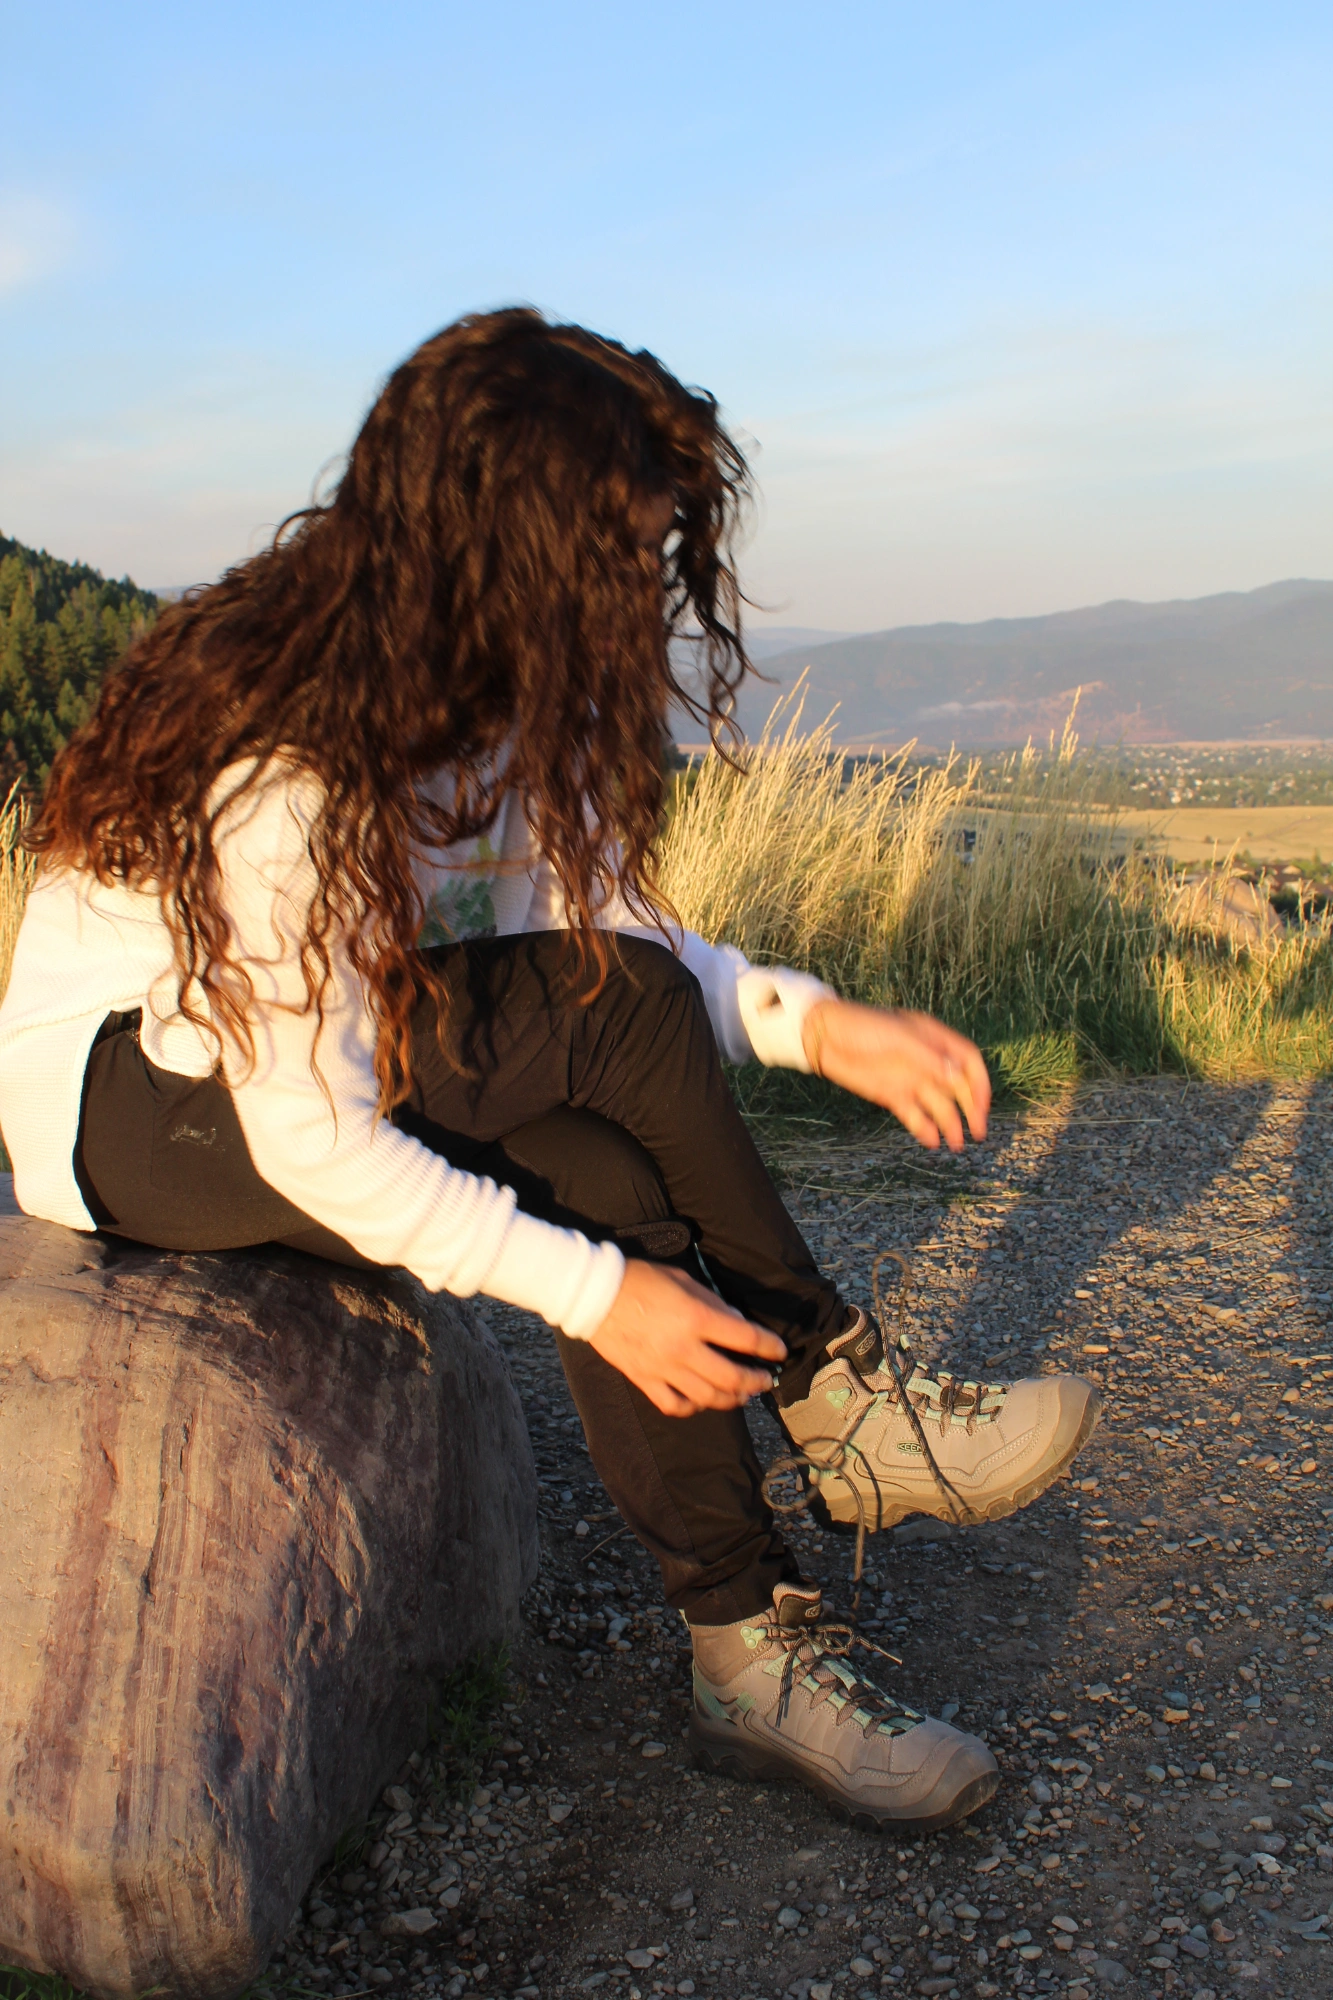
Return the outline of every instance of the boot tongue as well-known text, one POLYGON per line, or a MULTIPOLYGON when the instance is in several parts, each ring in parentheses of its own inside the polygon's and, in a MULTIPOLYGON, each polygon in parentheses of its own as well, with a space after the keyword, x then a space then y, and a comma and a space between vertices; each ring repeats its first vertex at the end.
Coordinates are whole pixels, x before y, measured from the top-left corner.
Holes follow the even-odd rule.
POLYGON ((882 1337, 876 1321, 859 1308, 854 1308, 854 1317, 849 1327, 826 1345, 825 1351, 830 1361, 845 1359, 864 1377, 868 1377, 882 1366, 884 1355, 882 1337))
POLYGON ((813 1625, 819 1621, 822 1613, 822 1599, 820 1586, 816 1584, 781 1582, 774 1587, 773 1600, 778 1625, 785 1629, 796 1629, 813 1625))

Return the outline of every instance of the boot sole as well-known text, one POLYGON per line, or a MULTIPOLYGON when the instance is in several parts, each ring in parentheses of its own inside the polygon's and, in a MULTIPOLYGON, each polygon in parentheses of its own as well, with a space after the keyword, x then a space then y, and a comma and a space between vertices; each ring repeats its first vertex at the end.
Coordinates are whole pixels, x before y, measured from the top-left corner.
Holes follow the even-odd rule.
POLYGON ((845 1796, 825 1779, 767 1745, 733 1738, 711 1742, 696 1713, 692 1715, 689 1730, 689 1750, 695 1766, 700 1770, 750 1782, 795 1782, 820 1796, 835 1815, 857 1829, 878 1833, 891 1830, 929 1832, 953 1825, 985 1805, 994 1795, 1001 1779, 998 1770, 979 1775, 961 1788, 945 1806, 930 1814, 904 1815, 876 1811, 845 1796))
MULTIPOLYGON (((881 1501, 878 1520, 873 1519, 875 1495, 864 1495, 868 1532, 888 1531, 910 1516, 923 1514, 957 1526, 980 1525, 1008 1517, 1041 1496, 1064 1472, 1086 1442, 1099 1421, 1103 1396, 1091 1385, 1075 1438, 1057 1456, 1036 1468, 1024 1484, 1009 1493, 992 1495, 981 1509, 972 1507, 961 1522, 941 1504, 933 1507, 914 1500, 900 1505, 892 1501, 881 1501)), ((834 1513, 818 1488, 810 1488, 809 1511, 818 1524, 828 1532, 846 1535, 856 1533, 857 1521, 854 1510, 846 1518, 834 1513)))

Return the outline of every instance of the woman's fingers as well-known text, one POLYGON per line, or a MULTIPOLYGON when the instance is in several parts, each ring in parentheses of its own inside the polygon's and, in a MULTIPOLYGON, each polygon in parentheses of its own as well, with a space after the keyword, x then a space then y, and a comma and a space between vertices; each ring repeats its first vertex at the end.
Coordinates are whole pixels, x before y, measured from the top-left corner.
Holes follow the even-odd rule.
POLYGON ((708 1400, 690 1400, 668 1385, 648 1385, 641 1390, 663 1414, 675 1418, 684 1418, 700 1414, 704 1411, 715 1408, 734 1408, 734 1404, 716 1405, 708 1400))
POLYGON ((731 1352, 748 1354, 779 1364, 787 1358, 787 1347, 780 1337, 741 1318, 728 1318, 723 1325, 702 1329, 702 1337, 714 1345, 723 1347, 731 1352))
POLYGON ((770 1369, 755 1370, 730 1361, 707 1344, 702 1344, 685 1354, 681 1353, 679 1365, 688 1368, 695 1377, 712 1389, 740 1398, 747 1398, 766 1391, 774 1384, 770 1369))
POLYGON ((664 1381, 650 1383, 643 1387, 643 1392, 663 1414, 673 1417, 684 1417, 697 1413, 697 1406, 670 1384, 664 1381))
POLYGON ((898 1118, 913 1138, 927 1148, 937 1149, 942 1140, 954 1152, 960 1151, 964 1143, 964 1132, 956 1100, 945 1083, 919 1074, 900 1089, 886 1091, 879 1101, 898 1118))
POLYGON ((968 1039, 929 1017, 908 1011, 878 1009, 835 1000, 818 1002, 807 1017, 806 1052, 815 1067, 827 1078, 892 1111, 924 1146, 936 1147, 942 1140, 957 1152, 964 1142, 963 1119, 974 1138, 984 1139, 990 1103, 990 1083, 981 1054, 968 1039))
POLYGON ((959 1107, 974 1138, 984 1139, 991 1098, 991 1084, 984 1060, 975 1045, 959 1034, 924 1016, 914 1016, 915 1020, 935 1031, 936 1045, 940 1059, 939 1081, 959 1107))
POLYGON ((690 1403, 692 1409, 726 1411, 741 1407, 751 1398, 745 1394, 739 1394, 709 1383, 703 1378, 683 1370, 670 1377, 671 1386, 690 1403))
POLYGON ((687 1415, 701 1409, 734 1409, 773 1385, 771 1368, 787 1357, 781 1338, 750 1323, 682 1272, 635 1259, 627 1263, 620 1293, 591 1344, 667 1415, 687 1415), (762 1365, 755 1367, 735 1358, 738 1354, 752 1357, 762 1365))
POLYGON ((940 1133, 935 1123, 916 1105, 908 1105, 903 1112, 897 1112, 891 1104, 887 1109, 894 1110, 908 1132, 922 1146, 931 1150, 937 1149, 940 1143, 940 1133))
POLYGON ((937 1129, 937 1134, 953 1153, 961 1152, 965 1142, 963 1126, 955 1094, 947 1082, 928 1077, 922 1079, 917 1091, 917 1103, 919 1108, 937 1129))
POLYGON ((724 1398, 730 1407, 772 1387, 772 1373, 767 1369, 756 1370, 730 1360, 707 1342, 666 1338, 647 1364, 686 1392, 695 1395, 716 1395, 724 1398))
POLYGON ((712 1385, 685 1367, 659 1375, 655 1372, 645 1372, 635 1385, 665 1414, 671 1416, 688 1416, 707 1410, 725 1411, 744 1406, 753 1392, 737 1393, 712 1385))
POLYGON ((926 1016, 915 1015, 911 1018, 931 1040, 940 1059, 939 1081, 960 1108, 974 1137, 984 1139, 991 1098, 991 1085, 985 1062, 975 1044, 963 1036, 926 1016))

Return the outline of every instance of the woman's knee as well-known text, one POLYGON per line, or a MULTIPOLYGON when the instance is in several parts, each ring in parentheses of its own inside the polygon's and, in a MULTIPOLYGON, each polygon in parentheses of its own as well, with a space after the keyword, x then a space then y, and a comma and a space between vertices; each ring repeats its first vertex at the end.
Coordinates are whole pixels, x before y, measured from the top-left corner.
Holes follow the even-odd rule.
POLYGON ((670 1257, 689 1248, 689 1230, 675 1218, 661 1173, 649 1152, 620 1125, 587 1110, 563 1106, 507 1135, 502 1144, 508 1159, 541 1184, 548 1213, 590 1224, 620 1239, 629 1253, 670 1257))
POLYGON ((605 1011, 614 1016, 622 1033, 660 1047, 662 1035, 674 1026, 691 1033, 701 1028, 711 1037, 706 1005, 698 980, 667 946, 618 933, 614 938, 611 963, 603 991, 605 1011))
POLYGON ((666 944, 621 932, 607 933, 611 946, 613 967, 618 964, 633 986, 646 994, 667 997, 699 994, 701 989, 696 978, 666 944))

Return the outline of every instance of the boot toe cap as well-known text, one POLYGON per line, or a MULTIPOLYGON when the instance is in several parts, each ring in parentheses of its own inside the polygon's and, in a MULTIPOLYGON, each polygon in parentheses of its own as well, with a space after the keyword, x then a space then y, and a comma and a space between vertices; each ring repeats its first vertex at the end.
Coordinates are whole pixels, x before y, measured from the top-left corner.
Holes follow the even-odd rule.
POLYGON ((999 1766, 983 1739, 928 1718, 905 1741, 921 1736, 920 1758, 916 1768, 917 1783, 913 1787, 913 1816, 925 1822, 943 1824, 974 1810, 992 1796, 999 1783, 999 1766))

